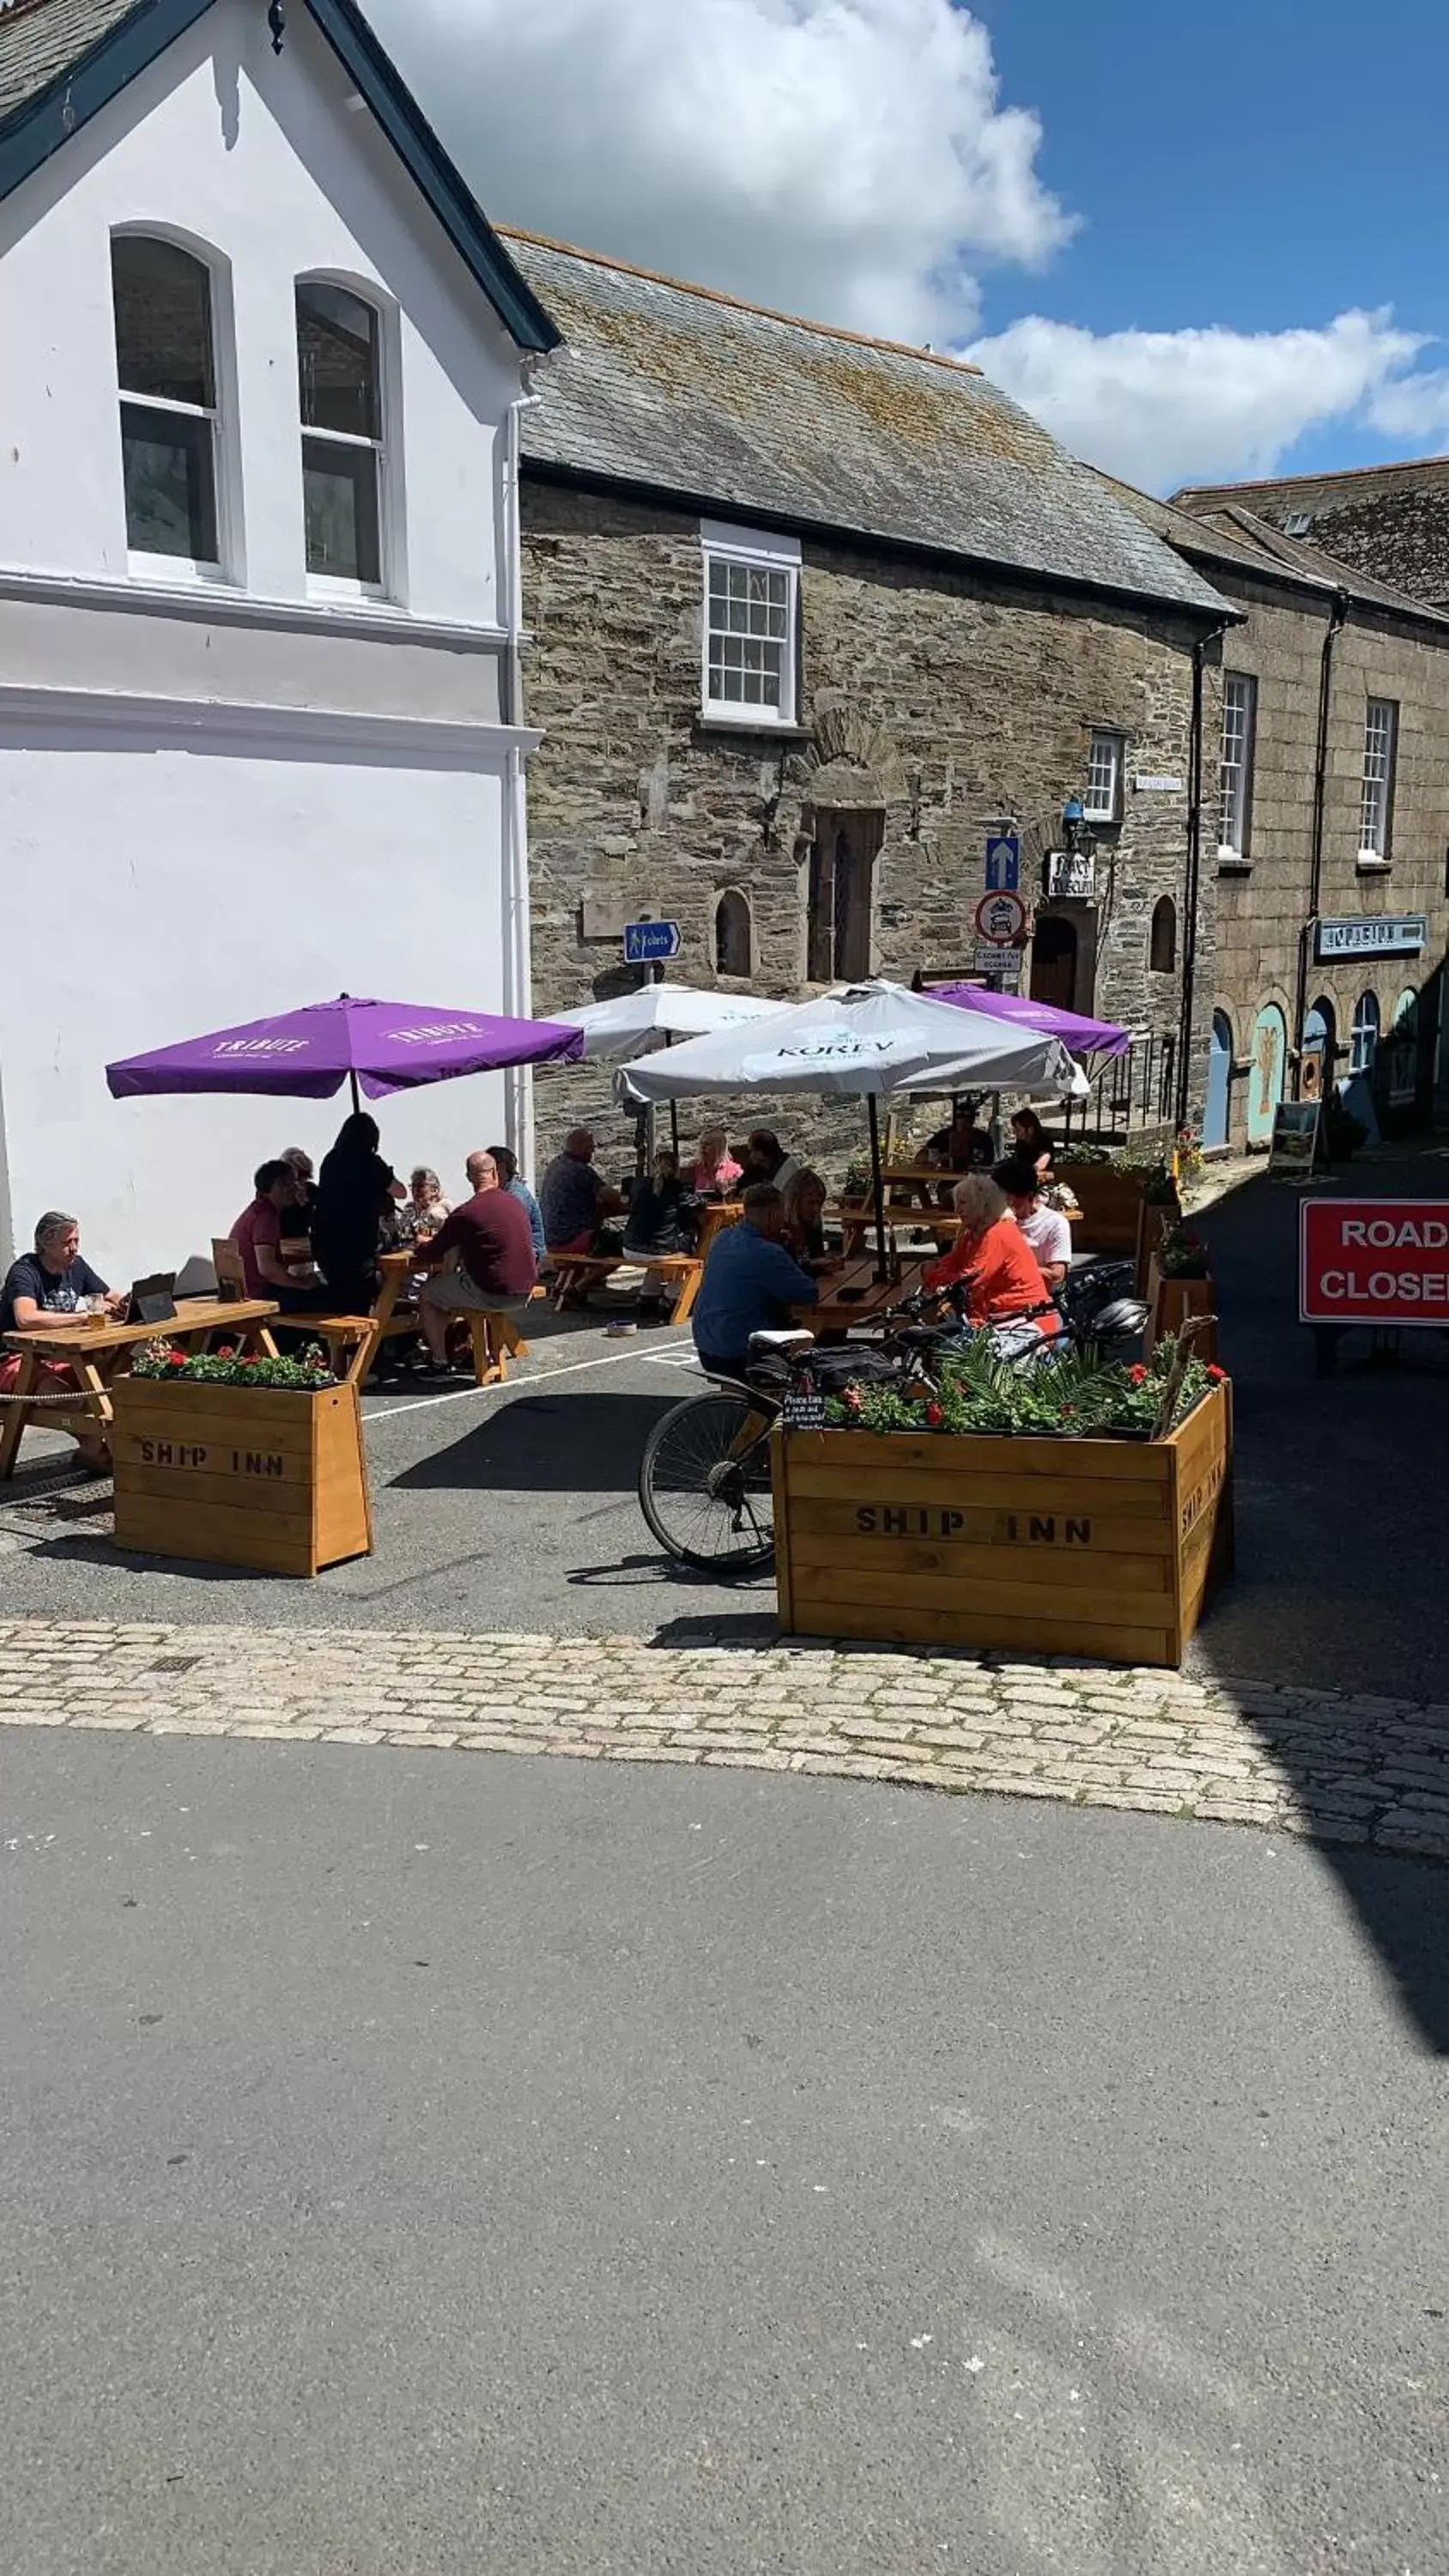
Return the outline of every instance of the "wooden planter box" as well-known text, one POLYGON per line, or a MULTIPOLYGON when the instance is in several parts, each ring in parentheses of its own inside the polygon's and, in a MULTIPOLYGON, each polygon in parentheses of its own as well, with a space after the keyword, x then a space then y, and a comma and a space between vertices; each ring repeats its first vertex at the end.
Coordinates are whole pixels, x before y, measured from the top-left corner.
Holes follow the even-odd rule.
POLYGON ((1211 1278, 1202 1279, 1163 1277, 1154 1259, 1150 1260, 1146 1288, 1149 1315, 1144 1337, 1144 1354, 1149 1357, 1159 1339, 1178 1334, 1185 1320, 1204 1315, 1215 1318, 1210 1331, 1196 1335, 1191 1346, 1194 1356, 1205 1361, 1217 1361, 1216 1291, 1211 1278))
POLYGON ((307 1578, 343 1559, 371 1553, 372 1535, 357 1389, 347 1384, 314 1392, 289 1392, 189 1383, 171 1384, 124 1375, 114 1385, 115 1543, 125 1549, 307 1578))
POLYGON ((1073 1230, 1074 1251, 1136 1257, 1143 1202, 1140 1176, 1115 1165, 1073 1165, 1059 1158, 1057 1166, 1063 1183, 1072 1190, 1082 1210, 1082 1220, 1073 1230))
POLYGON ((1136 1267, 1135 1285, 1138 1296, 1147 1295, 1150 1268, 1157 1248, 1166 1234, 1183 1220, 1181 1206, 1176 1200, 1167 1204, 1149 1202, 1144 1198, 1140 1205, 1135 1253, 1136 1267))
POLYGON ((1212 1584, 1231 1563, 1231 1416, 1229 1388, 1223 1383, 1164 1441, 776 1430, 773 1441, 777 1583, 784 1632, 1068 1655, 1177 1667, 1212 1584))

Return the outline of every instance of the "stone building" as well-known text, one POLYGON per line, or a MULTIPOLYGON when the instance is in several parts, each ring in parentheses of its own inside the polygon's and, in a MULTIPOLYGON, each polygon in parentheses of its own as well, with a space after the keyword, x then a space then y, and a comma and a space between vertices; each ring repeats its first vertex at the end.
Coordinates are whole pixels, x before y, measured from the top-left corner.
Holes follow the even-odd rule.
POLYGON ((1198 501, 1192 514, 1112 486, 1241 613, 1210 676, 1208 726, 1215 747, 1204 819, 1203 905, 1214 913, 1213 965, 1202 986, 1199 1043, 1206 1041, 1205 1136, 1208 1144, 1268 1145, 1278 1098, 1335 1084, 1386 1127, 1425 1121, 1449 1080, 1449 1016, 1442 1004, 1449 911, 1449 616, 1281 532, 1238 503, 1198 501))
POLYGON ((1449 457, 1442 456, 1313 476, 1295 476, 1216 487, 1189 487, 1175 496, 1179 506, 1196 515, 1238 506, 1291 537, 1324 549, 1343 563, 1430 605, 1449 606, 1449 457))
MULTIPOLYGON (((1184 995, 1182 926, 1196 661, 1230 615, 1211 582, 974 369, 936 355, 798 321, 513 232, 509 252, 564 336, 522 421, 526 720, 544 734, 529 783, 534 1003, 540 1012, 622 989, 621 930, 644 915, 680 923, 679 976, 793 997, 840 978, 973 970, 988 830, 1013 822, 1021 837, 1021 892, 1035 919, 1022 970, 1027 989, 1151 1035, 1153 1111, 1174 1108, 1184 995), (1079 798, 1091 846, 1063 862, 1062 808, 1079 798)), ((607 1083, 573 1075, 538 1103, 543 1134, 571 1111, 606 1118, 607 1083)), ((795 1137, 821 1132, 808 1102, 779 1117, 795 1137)))

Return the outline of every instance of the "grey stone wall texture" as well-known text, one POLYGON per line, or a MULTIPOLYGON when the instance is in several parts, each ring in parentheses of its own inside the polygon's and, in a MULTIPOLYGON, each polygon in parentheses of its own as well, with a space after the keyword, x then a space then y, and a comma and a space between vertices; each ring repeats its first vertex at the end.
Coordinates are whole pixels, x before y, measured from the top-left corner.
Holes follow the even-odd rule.
MULTIPOLYGON (((802 560, 799 726, 791 731, 717 726, 701 717, 702 564, 699 521, 685 511, 524 475, 525 719, 545 734, 528 770, 535 1008, 541 1013, 627 989, 616 925, 644 914, 680 921, 684 946, 673 973, 695 984, 716 985, 715 905, 731 889, 751 907, 753 990, 790 999, 807 993, 809 848, 826 815, 875 810, 882 836, 872 884, 871 970, 909 981, 914 971, 970 970, 988 824, 1009 815, 1022 827, 1022 893, 1040 900, 1044 849, 1059 841, 1062 801, 1084 791, 1090 730, 1113 727, 1126 737, 1124 818, 1098 835, 1096 903, 1072 908, 1080 938, 1076 1005, 1144 1030, 1176 1032, 1179 1011, 1193 628, 1187 619, 906 559, 885 549, 805 541, 802 560), (1149 968, 1151 914, 1163 895, 1177 908, 1173 972, 1149 968), (1182 784, 1135 794, 1132 773, 1182 784)), ((539 1077, 536 1100, 540 1160, 574 1117, 594 1122, 611 1159, 633 1127, 612 1108, 608 1074, 585 1069, 539 1077)), ((853 1104, 827 1114, 804 1099, 733 1107, 731 1134, 764 1122, 838 1172, 865 1132, 853 1104)), ((1199 957, 1199 995, 1213 987, 1211 904, 1199 957)), ((923 1134, 939 1114, 923 1106, 915 1121, 923 1134)))
MULTIPOLYGON (((1449 636, 1356 602, 1334 648, 1320 913, 1331 918, 1404 913, 1426 915, 1428 932, 1422 957, 1309 964, 1308 1007, 1322 996, 1332 1003, 1343 1073, 1355 1003, 1364 991, 1374 992, 1386 1030, 1402 992, 1432 983, 1449 939, 1446 863, 1449 846, 1449 636), (1358 863, 1366 701, 1373 695, 1398 703, 1398 742, 1388 869, 1367 871, 1358 863)), ((1244 1142, 1255 1016, 1266 1003, 1282 1009, 1292 1047, 1299 933, 1308 911, 1321 658, 1329 606, 1271 582, 1259 584, 1216 563, 1213 581, 1249 618, 1224 639, 1221 668, 1255 674, 1259 692, 1247 869, 1218 872, 1215 890, 1216 934, 1210 1005, 1226 1014, 1233 1032, 1231 1142, 1244 1142)), ((1213 672, 1207 737, 1219 739, 1222 669, 1213 672)), ((1204 872, 1212 874, 1216 857, 1216 810, 1210 803, 1204 872)))

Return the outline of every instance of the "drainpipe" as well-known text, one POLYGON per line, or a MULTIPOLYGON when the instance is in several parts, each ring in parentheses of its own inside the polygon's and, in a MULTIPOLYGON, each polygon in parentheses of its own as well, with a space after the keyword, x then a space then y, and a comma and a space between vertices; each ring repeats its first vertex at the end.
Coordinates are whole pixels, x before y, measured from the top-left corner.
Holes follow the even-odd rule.
MULTIPOLYGON (((1334 648, 1351 611, 1351 595, 1340 587, 1334 593, 1321 651, 1319 704, 1314 776, 1308 909, 1299 932, 1293 1039, 1293 1098, 1301 1097, 1301 1069, 1313 927, 1320 911, 1325 835, 1327 768, 1334 648)), ((1325 1076, 1331 1078, 1332 1066, 1325 1066, 1325 1076)))
POLYGON ((1195 980, 1201 865, 1203 783, 1204 673, 1207 648, 1219 642, 1233 621, 1224 621, 1219 627, 1198 638, 1192 646, 1188 809, 1175 1122, 1179 1129, 1189 1122, 1195 980))
MULTIPOLYGON (((503 833, 504 907, 503 977, 505 1014, 518 1017, 531 1016, 531 944, 525 754, 516 742, 505 753, 503 833)), ((501 717, 506 727, 519 728, 523 723, 522 641, 524 628, 521 508, 521 413, 541 402, 542 396, 527 390, 508 404, 505 416, 502 484, 504 576, 504 651, 501 670, 501 717)), ((505 1070, 505 1139, 525 1172, 533 1170, 533 1089, 531 1068, 520 1066, 505 1070)), ((522 372, 525 389, 532 383, 532 367, 525 359, 522 372)))

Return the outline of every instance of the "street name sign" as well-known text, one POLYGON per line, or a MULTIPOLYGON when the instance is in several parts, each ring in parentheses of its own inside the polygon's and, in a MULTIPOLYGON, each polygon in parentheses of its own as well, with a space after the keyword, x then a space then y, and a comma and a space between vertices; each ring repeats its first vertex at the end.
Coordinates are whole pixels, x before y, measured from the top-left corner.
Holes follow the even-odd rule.
POLYGON ((1319 918, 1316 923, 1315 956, 1318 963, 1341 958, 1367 958, 1377 956, 1413 956, 1421 953, 1427 940, 1428 926, 1426 916, 1396 916, 1384 914, 1344 918, 1319 918))
POLYGON ((1300 1318, 1307 1324, 1449 1328, 1449 1200, 1304 1199, 1300 1215, 1300 1318))
POLYGON ((676 921, 649 920, 626 925, 624 932, 624 960, 626 964, 642 964, 672 960, 680 954, 682 946, 680 927, 676 921))

